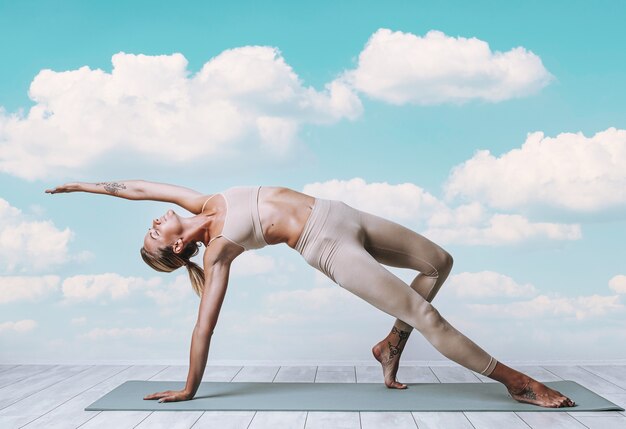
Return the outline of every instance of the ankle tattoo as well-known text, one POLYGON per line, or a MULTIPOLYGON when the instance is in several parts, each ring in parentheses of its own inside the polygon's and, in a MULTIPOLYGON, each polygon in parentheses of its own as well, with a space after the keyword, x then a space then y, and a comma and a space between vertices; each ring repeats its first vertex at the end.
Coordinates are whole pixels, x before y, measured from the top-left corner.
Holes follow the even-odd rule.
POLYGON ((391 334, 397 334, 399 337, 398 343, 394 345, 388 340, 388 344, 390 351, 389 359, 399 354, 402 350, 404 346, 400 344, 408 338, 411 332, 397 329, 394 325, 391 334))

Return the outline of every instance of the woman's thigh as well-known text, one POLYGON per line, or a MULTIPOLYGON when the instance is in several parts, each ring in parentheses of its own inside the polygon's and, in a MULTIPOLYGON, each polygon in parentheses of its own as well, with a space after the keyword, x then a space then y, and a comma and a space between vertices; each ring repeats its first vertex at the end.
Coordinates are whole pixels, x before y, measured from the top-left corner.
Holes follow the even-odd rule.
POLYGON ((445 250, 438 245, 422 235, 397 223, 366 212, 361 212, 361 222, 365 235, 364 247, 378 262, 389 266, 414 269, 419 271, 428 276, 438 276, 437 267, 442 265, 443 261, 449 256, 445 250))
POLYGON ((369 253, 363 249, 361 243, 356 241, 347 243, 343 241, 341 249, 333 256, 333 275, 335 282, 343 288, 358 296, 375 307, 397 318, 404 320, 415 320, 417 315, 426 311, 432 307, 430 303, 417 293, 408 285, 382 265, 369 253))

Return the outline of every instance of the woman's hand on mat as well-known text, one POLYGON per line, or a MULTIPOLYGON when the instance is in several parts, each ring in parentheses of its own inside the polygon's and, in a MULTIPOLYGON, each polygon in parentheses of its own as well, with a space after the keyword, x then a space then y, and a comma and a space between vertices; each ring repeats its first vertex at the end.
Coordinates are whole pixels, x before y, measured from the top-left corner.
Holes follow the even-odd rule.
POLYGON ((192 395, 184 390, 176 391, 169 390, 167 391, 159 392, 148 395, 143 398, 145 400, 159 399, 158 403, 165 402, 171 402, 184 401, 192 399, 193 395, 192 395))

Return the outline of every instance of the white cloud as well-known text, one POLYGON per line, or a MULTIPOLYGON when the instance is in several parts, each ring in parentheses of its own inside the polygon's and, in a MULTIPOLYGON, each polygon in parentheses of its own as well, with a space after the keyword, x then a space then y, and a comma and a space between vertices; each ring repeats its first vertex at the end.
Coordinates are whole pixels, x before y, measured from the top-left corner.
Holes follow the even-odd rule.
POLYGON ((487 221, 476 225, 456 226, 449 225, 445 228, 430 228, 423 233, 436 241, 444 243, 460 243, 470 245, 499 245, 514 244, 533 239, 570 240, 579 240, 582 236, 580 225, 576 224, 563 224, 543 222, 531 222, 522 215, 493 214, 487 221))
POLYGON ((73 325, 83 325, 87 322, 87 318, 83 316, 82 317, 72 318, 69 322, 73 325))
POLYGON ((261 311, 254 316, 254 322, 263 325, 277 326, 283 323, 289 323, 299 325, 306 325, 310 323, 321 323, 331 325, 339 323, 358 322, 363 323, 367 321, 371 322, 375 319, 390 317, 355 295, 342 288, 336 284, 332 283, 327 286, 315 287, 311 289, 299 289, 273 292, 264 297, 261 311))
POLYGON ((584 212, 597 211, 614 206, 624 206, 626 202, 626 130, 609 128, 588 138, 581 133, 562 133, 553 138, 544 136, 542 132, 529 133, 526 140, 520 148, 513 149, 499 157, 495 157, 487 150, 478 150, 472 158, 453 168, 445 186, 447 198, 459 196, 484 202, 496 208, 505 209, 521 207, 531 204, 543 204, 584 212))
POLYGON ((609 288, 619 294, 626 294, 626 275, 616 275, 609 280, 609 288))
POLYGON ((192 289, 189 277, 186 273, 176 276, 172 282, 167 283, 155 282, 148 287, 144 289, 145 295, 153 300, 160 309, 160 315, 165 316, 176 314, 180 309, 180 304, 185 302, 193 296, 194 300, 196 296, 192 289))
MULTIPOLYGON (((181 269, 173 279, 168 277, 168 281, 163 281, 163 277, 144 278, 140 277, 125 277, 115 273, 83 275, 78 275, 66 278, 62 283, 63 299, 62 304, 71 304, 79 302, 118 300, 129 299, 135 296, 144 296, 151 299, 157 305, 160 316, 169 316, 178 314, 188 308, 189 303, 195 304, 199 302, 197 297, 193 291, 188 274, 181 269)), ((133 309, 125 309, 119 311, 135 313, 133 309)), ((76 323, 81 323, 78 319, 76 323)))
POLYGON ((19 301, 35 301, 52 293, 58 291, 59 287, 60 279, 57 275, 47 275, 45 276, 0 276, 0 304, 2 304, 19 301))
POLYGON ((530 239, 575 240, 582 237, 579 224, 565 224, 542 222, 532 222, 523 216, 497 213, 489 214, 481 204, 476 202, 455 207, 451 207, 416 185, 409 183, 394 185, 386 183, 366 183, 361 177, 348 180, 332 180, 304 185, 303 192, 320 198, 338 199, 356 208, 403 224, 419 232, 423 226, 427 226, 421 234, 432 240, 442 244, 453 243, 475 245, 506 245, 519 243, 530 239))
POLYGON ((342 79, 371 97, 395 104, 438 104, 447 102, 462 103, 469 100, 478 99, 494 102, 536 93, 553 79, 538 56, 522 47, 517 47, 505 52, 492 52, 487 42, 475 38, 451 37, 439 31, 431 30, 423 37, 409 33, 380 29, 371 36, 363 50, 359 55, 357 68, 346 72, 342 79))
POLYGON ((479 298, 488 297, 522 297, 533 296, 537 294, 537 289, 531 284, 520 284, 516 282, 511 278, 505 275, 491 271, 484 271, 480 272, 465 272, 453 275, 446 281, 445 288, 451 291, 459 298, 475 297, 479 298))
POLYGON ((152 327, 145 327, 143 328, 95 328, 84 334, 78 336, 79 339, 85 339, 97 341, 104 339, 122 339, 122 338, 134 340, 157 340, 168 337, 174 333, 174 329, 156 329, 152 327))
POLYGON ((138 277, 124 277, 114 273, 103 273, 105 274, 87 275, 78 275, 66 278, 62 284, 62 290, 66 303, 82 301, 92 301, 101 298, 109 298, 115 300, 128 297, 134 291, 143 291, 159 285, 162 280, 158 277, 154 277, 150 279, 145 279, 138 277))
POLYGON ((231 267, 231 275, 236 276, 254 276, 256 275, 270 273, 274 271, 276 267, 276 262, 274 258, 270 256, 260 254, 254 251, 249 251, 243 253, 235 259, 231 267))
POLYGON ((31 331, 38 326, 37 322, 31 319, 22 320, 15 322, 9 321, 0 323, 0 334, 4 332, 12 332, 23 333, 31 331))
POLYGON ((570 297, 548 296, 542 294, 530 300, 510 303, 486 304, 468 304, 469 308, 484 317, 526 319, 559 317, 568 316, 581 320, 596 317, 600 317, 613 312, 623 312, 624 306, 620 301, 619 295, 603 296, 598 295, 570 297))
POLYGON ((334 179, 323 182, 315 182, 304 186, 303 192, 316 197, 341 200, 354 207, 380 216, 413 222, 424 221, 438 211, 445 209, 445 205, 432 195, 423 189, 411 183, 405 183, 394 185, 384 182, 367 183, 361 178, 355 178, 348 180, 340 180, 334 179))
POLYGON ((102 159, 123 150, 126 155, 134 153, 160 160, 183 162, 200 158, 234 156, 243 150, 242 144, 257 140, 278 155, 287 153, 302 123, 325 124, 358 117, 362 110, 361 102, 346 84, 337 81, 329 83, 321 92, 305 86, 276 48, 261 46, 247 46, 224 51, 210 60, 193 76, 187 69, 187 60, 180 54, 154 56, 119 53, 112 56, 113 69, 111 73, 85 66, 78 69, 62 72, 43 70, 34 78, 28 94, 35 103, 26 116, 0 111, 0 171, 30 180, 86 171, 102 159))
POLYGON ((68 245, 73 236, 73 232, 68 228, 60 230, 49 220, 33 220, 19 209, 10 205, 8 201, 0 197, 0 265, 4 265, 7 272, 11 272, 17 270, 21 271, 40 270, 67 262, 71 257, 68 253, 68 245))

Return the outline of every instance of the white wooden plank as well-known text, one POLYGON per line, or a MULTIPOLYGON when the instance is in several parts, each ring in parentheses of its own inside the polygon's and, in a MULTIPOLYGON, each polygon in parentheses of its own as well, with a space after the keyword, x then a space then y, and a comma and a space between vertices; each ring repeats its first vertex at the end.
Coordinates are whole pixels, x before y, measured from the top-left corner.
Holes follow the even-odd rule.
POLYGON ((332 412, 310 411, 307 416, 305 429, 326 429, 330 428, 337 429, 361 429, 359 412, 332 412))
POLYGON ((164 365, 160 366, 154 365, 137 365, 128 368, 108 378, 75 396, 69 400, 32 421, 22 428, 27 429, 45 428, 48 429, 74 429, 91 419, 96 415, 102 413, 99 411, 86 411, 83 409, 115 388, 128 380, 148 379, 167 367, 164 365))
POLYGON ((356 383, 356 378, 354 366, 349 369, 339 370, 331 370, 329 371, 320 369, 323 367, 319 367, 315 377, 315 383, 356 383))
POLYGON ((19 365, 13 364, 0 364, 0 372, 2 372, 16 367, 19 365))
POLYGON ((0 411, 0 418, 7 416, 16 416, 14 420, 19 426, 27 424, 36 418, 53 409, 80 393, 127 368, 127 366, 121 366, 103 365, 92 367, 71 377, 65 379, 16 402, 0 411))
POLYGON ((138 429, 188 429, 192 427, 196 421, 200 418, 203 413, 202 411, 177 411, 175 412, 152 412, 147 418, 143 420, 137 425, 132 427, 138 429))
MULTIPOLYGON (((552 381, 559 381, 563 378, 549 371, 540 365, 507 365, 512 368, 527 375, 536 380, 541 382, 552 381)), ((487 378, 479 374, 478 373, 478 378, 487 378)))
POLYGON ((139 423, 148 417, 152 413, 148 411, 104 411, 96 415, 79 428, 82 429, 130 429, 135 427, 139 423))
MULTIPOLYGON (((397 378, 400 382, 405 383, 439 383, 440 381, 429 366, 406 366, 400 365, 397 374, 397 378)), ((382 368, 381 371, 382 374, 382 368)))
POLYGON ((355 367, 356 371, 356 383, 384 383, 384 378, 381 366, 366 366, 360 365, 355 367))
POLYGON ((14 366, 0 373, 0 388, 17 382, 21 380, 36 374, 46 372, 44 371, 49 371, 59 366, 53 365, 22 365, 18 366, 14 366))
POLYGON ((570 415, 574 417, 584 416, 589 417, 596 417, 617 416, 622 416, 621 412, 615 411, 574 411, 568 412, 568 411, 564 409, 563 411, 565 411, 570 415))
MULTIPOLYGON (((563 379, 542 367, 537 365, 506 365, 508 366, 524 374, 525 374, 538 381, 544 382, 549 381, 558 381, 563 379)), ((480 381, 485 382, 499 383, 499 381, 490 378, 485 376, 478 373, 473 373, 480 381)))
POLYGON ((581 368, 593 373, 602 378, 626 390, 626 365, 582 365, 581 368))
MULTIPOLYGON (((397 379, 402 383, 439 383, 438 379, 433 372, 428 366, 417 366, 413 365, 407 366, 400 365, 397 374, 397 379)), ((381 366, 357 366, 356 369, 357 382, 364 383, 384 383, 384 376, 381 366)))
POLYGON ((465 415, 461 412, 411 412, 416 422, 419 429, 438 429, 443 428, 466 429, 473 429, 473 427, 465 415))
POLYGON ((250 424, 248 429, 274 429, 278 428, 285 429, 303 429, 305 425, 306 415, 307 415, 306 411, 258 411, 255 415, 250 424))
POLYGON ((242 366, 213 365, 207 365, 203 374, 202 381, 228 382, 232 380, 242 368, 242 366))
POLYGON ((599 394, 606 393, 626 393, 626 390, 613 383, 602 378, 578 366, 572 365, 551 365, 549 366, 544 366, 544 368, 566 380, 572 380, 599 394))
POLYGON ((622 429, 626 428, 626 417, 622 416, 593 417, 583 416, 577 416, 572 413, 573 417, 584 425, 590 429, 622 429))
POLYGON ((237 374, 233 379, 232 382, 272 382, 274 379, 279 369, 279 366, 244 366, 237 374))
POLYGON ((20 427, 23 421, 23 417, 19 415, 0 415, 0 428, 5 429, 21 428, 20 427))
POLYGON ((354 371, 354 366, 352 365, 322 365, 318 366, 318 371, 354 371))
POLYGON ((168 366, 163 370, 149 379, 151 381, 171 381, 186 382, 187 377, 188 373, 188 366, 176 365, 168 366))
POLYGON ((247 429, 255 414, 255 411, 205 411, 198 421, 193 425, 193 429, 212 429, 216 428, 225 429, 247 429))
MULTIPOLYGON (((605 397, 608 400, 626 409, 626 394, 612 393, 606 393, 601 396, 605 397)), ((624 411, 619 411, 620 414, 626 416, 626 410, 624 411)))
POLYGON ((477 429, 496 429, 500 428, 515 429, 528 429, 528 425, 514 412, 463 412, 472 425, 477 429))
POLYGON ((89 369, 91 366, 55 366, 41 373, 37 373, 22 379, 18 382, 5 386, 0 389, 0 410, 4 409, 24 398, 25 398, 41 390, 45 389, 73 376, 89 369))
MULTIPOLYGON (((203 374, 202 381, 207 381, 226 382, 231 381, 242 368, 241 366, 211 365, 207 365, 203 374)), ((157 381, 181 381, 186 382, 189 370, 189 365, 174 365, 168 367, 150 380, 157 381)))
POLYGON ((568 413, 546 412, 517 412, 516 415, 532 428, 537 429, 547 428, 554 429, 585 429, 585 426, 575 419, 568 413))
POLYGON ((479 382, 480 380, 475 374, 474 372, 466 368, 459 366, 432 366, 431 369, 434 373, 439 381, 443 383, 447 383, 474 382, 479 382))
POLYGON ((274 382, 314 382, 317 370, 317 366, 281 366, 279 370, 274 379, 274 382))
POLYGON ((417 427, 415 420, 410 412, 360 412, 361 420, 361 429, 416 429, 417 427))

